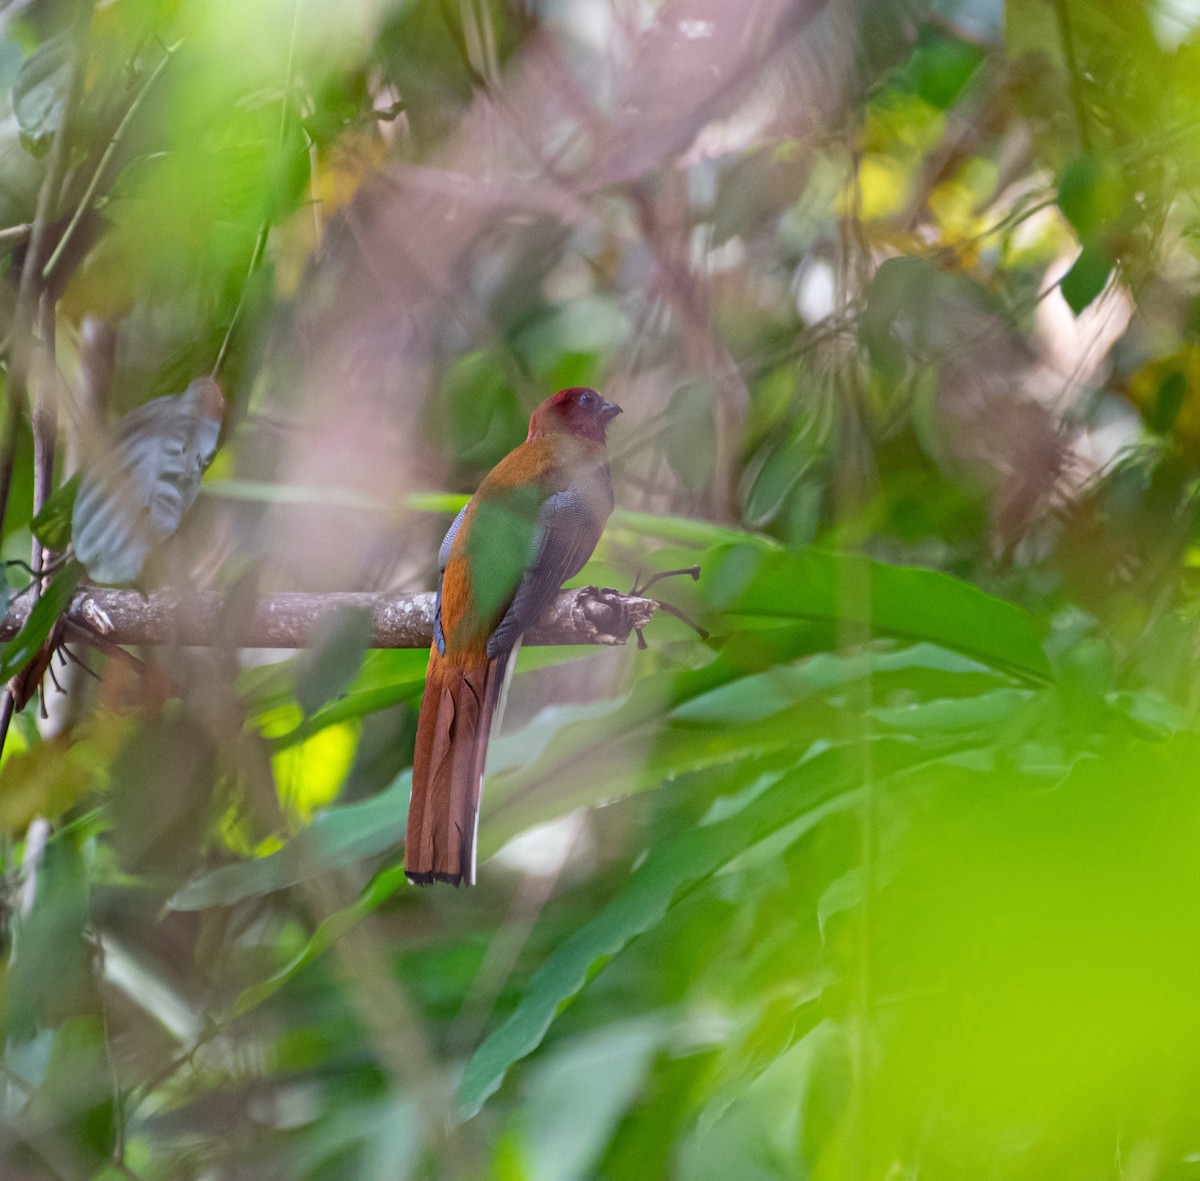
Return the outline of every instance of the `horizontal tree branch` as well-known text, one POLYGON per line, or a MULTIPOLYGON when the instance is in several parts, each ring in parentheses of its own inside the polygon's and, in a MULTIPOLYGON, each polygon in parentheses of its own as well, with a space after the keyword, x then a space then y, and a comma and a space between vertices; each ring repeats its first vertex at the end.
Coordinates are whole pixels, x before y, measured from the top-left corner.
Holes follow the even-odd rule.
MULTIPOLYGON (((239 611, 235 605, 226 610, 226 597, 216 592, 178 592, 161 590, 145 595, 133 590, 88 587, 75 594, 65 615, 66 620, 115 644, 203 646, 226 644, 239 647, 298 648, 307 646, 318 623, 336 610, 352 608, 371 612, 373 623, 371 648, 415 648, 428 646, 432 639, 434 595, 378 593, 283 593, 262 595, 239 611)), ((653 600, 622 594, 614 590, 588 587, 561 592, 525 638, 526 644, 624 644, 634 629, 644 627, 658 606, 653 600)), ((13 637, 28 617, 31 596, 21 595, 0 623, 0 642, 13 637)))

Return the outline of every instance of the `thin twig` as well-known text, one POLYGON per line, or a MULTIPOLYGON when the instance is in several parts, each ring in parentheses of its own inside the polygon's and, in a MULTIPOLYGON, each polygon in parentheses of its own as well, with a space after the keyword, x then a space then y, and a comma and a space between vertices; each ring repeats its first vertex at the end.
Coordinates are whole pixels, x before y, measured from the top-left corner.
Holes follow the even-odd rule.
POLYGON ((125 1168, 126 1110, 115 1058, 113 1052, 110 1015, 104 989, 105 965, 105 947, 98 931, 94 940, 97 960, 97 977, 96 984, 99 1003, 99 1012, 105 1057, 109 1073, 112 1099, 114 1138, 110 1164, 119 1170, 125 1168))
POLYGON ((3 563, 4 566, 17 566, 27 571, 31 575, 32 581, 27 585, 16 590, 10 597, 10 607, 24 597, 29 596, 36 600, 35 587, 40 589, 41 585, 49 578, 60 570, 70 560, 66 554, 59 556, 53 561, 37 569, 18 559, 14 559, 3 563))
POLYGON ((112 158, 135 114, 172 57, 176 47, 166 49, 166 54, 147 79, 141 90, 135 95, 108 144, 82 198, 78 204, 66 229, 42 270, 43 281, 48 280, 73 237, 81 221, 91 207, 100 184, 112 158))
MULTIPOLYGON (((38 370, 32 414, 34 461, 33 515, 37 518, 52 494, 57 429, 56 366, 56 306, 50 291, 43 288, 39 301, 39 326, 41 342, 41 363, 38 370)), ((31 564, 35 569, 44 569, 55 557, 35 537, 32 545, 31 564)))
POLYGON ((177 1072, 190 1063, 198 1051, 222 1031, 220 1024, 210 1021, 186 1049, 174 1057, 163 1067, 142 1084, 136 1095, 132 1097, 126 1109, 130 1115, 135 1114, 142 1103, 177 1072))
POLYGON ((1035 201, 1032 205, 1024 205, 1012 210, 994 223, 966 239, 965 244, 972 245, 1013 228, 1046 209, 1057 205, 1058 197, 1055 195, 1035 201))
MULTIPOLYGON (((251 279, 260 265, 266 249, 272 219, 268 213, 258 232, 238 301, 225 333, 210 375, 214 381, 218 380, 244 306, 251 279)), ((299 0, 293 0, 293 14, 276 156, 276 167, 281 166, 295 77, 295 50, 298 26, 299 0)))
POLYGON ((1 563, 5 568, 16 567, 28 574, 32 579, 42 579, 48 571, 36 569, 28 563, 20 559, 9 559, 1 563))
POLYGON ((264 255, 270 227, 269 221, 264 221, 256 238, 247 272, 238 301, 227 327, 210 375, 214 381, 218 380, 230 347, 234 331, 239 320, 245 301, 250 281, 261 262, 264 255))

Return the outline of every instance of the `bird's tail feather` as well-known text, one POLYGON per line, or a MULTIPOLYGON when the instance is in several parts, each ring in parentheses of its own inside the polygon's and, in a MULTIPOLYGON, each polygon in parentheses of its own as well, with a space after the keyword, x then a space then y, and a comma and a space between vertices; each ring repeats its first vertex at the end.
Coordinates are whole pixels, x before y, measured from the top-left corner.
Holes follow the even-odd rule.
POLYGON ((508 653, 466 667, 447 660, 432 649, 417 733, 405 852, 405 870, 409 880, 422 886, 439 880, 453 885, 474 884, 476 834, 483 773, 492 721, 505 677, 508 653))

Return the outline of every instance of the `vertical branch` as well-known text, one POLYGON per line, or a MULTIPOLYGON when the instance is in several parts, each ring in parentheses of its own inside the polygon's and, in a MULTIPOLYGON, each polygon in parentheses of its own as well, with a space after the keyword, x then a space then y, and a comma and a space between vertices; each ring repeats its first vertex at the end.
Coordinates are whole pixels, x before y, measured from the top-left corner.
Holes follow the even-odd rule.
MULTIPOLYGON (((834 489, 838 513, 837 528, 847 549, 858 549, 864 539, 863 511, 873 492, 877 476, 871 440, 870 410, 860 367, 860 358, 851 336, 835 340, 832 377, 835 402, 835 439, 837 458, 834 489)), ((870 280, 870 251, 863 232, 861 214, 860 147, 851 144, 848 159, 848 205, 839 217, 835 299, 838 319, 852 325, 855 312, 870 280)))
MULTIPOLYGON (((38 515, 52 494, 57 431, 56 364, 56 303, 51 292, 44 287, 40 293, 38 319, 40 347, 31 418, 33 438, 34 475, 33 480, 33 518, 38 515)), ((35 534, 31 544, 31 566, 35 572, 44 571, 52 558, 51 552, 43 547, 35 534)), ((28 593, 31 607, 35 604, 47 580, 36 573, 28 593)), ((42 715, 47 717, 44 689, 41 700, 42 715)), ((14 698, 14 709, 16 694, 10 686, 5 693, 14 698)), ((33 685, 26 691, 32 693, 33 685)))
POLYGON ((5 402, 5 415, 3 431, 0 435, 0 535, 6 518, 17 447, 21 417, 21 408, 17 398, 13 395, 10 382, 7 388, 5 402))
MULTIPOLYGON (((0 525, 6 512, 21 412, 28 402, 28 378, 31 362, 31 335, 35 308, 42 312, 42 294, 45 286, 42 275, 42 257, 45 252, 48 228, 54 220, 61 197, 68 156, 69 128, 82 91, 86 43, 90 32, 92 9, 91 0, 82 0, 77 21, 76 39, 66 94, 59 123, 55 131, 38 199, 19 282, 9 339, 8 412, 4 439, 0 447, 0 525)), ((3 735, 0 731, 0 750, 3 745, 3 735)), ((35 513, 38 492, 35 487, 35 513)))
POLYGON ((112 321, 89 313, 83 317, 80 332, 79 382, 79 404, 83 422, 81 431, 68 440, 68 461, 71 471, 84 460, 86 439, 79 437, 82 432, 100 427, 104 422, 115 373, 118 336, 116 327, 112 321))
POLYGON ((13 355, 19 379, 19 392, 23 397, 25 380, 28 370, 28 356, 22 353, 23 343, 27 338, 42 281, 43 258, 49 226, 53 223, 61 197, 68 156, 69 128, 80 98, 85 70, 85 52, 91 24, 92 8, 90 0, 82 0, 77 20, 76 37, 67 90, 58 127, 55 131, 39 196, 20 279, 11 340, 13 355))
MULTIPOLYGON (((39 299, 40 362, 37 369, 31 418, 33 438, 34 475, 33 498, 33 516, 37 516, 52 495, 58 417, 55 385, 56 375, 56 304, 49 290, 42 290, 39 299)), ((50 552, 42 547, 35 536, 32 544, 31 564, 35 570, 43 570, 51 557, 50 552)), ((40 591, 41 583, 36 583, 31 592, 35 600, 40 591)))
POLYGON ((1082 77, 1076 56, 1073 35, 1066 0, 1054 0, 1054 5, 1062 51, 1068 72, 1070 94, 1082 147, 1087 152, 1091 152, 1091 137, 1082 86, 1082 77))
MULTIPOLYGON (((836 590, 838 606, 837 647, 858 664, 858 676, 851 682, 851 706, 842 713, 846 755, 854 778, 864 786, 859 816, 862 897, 856 930, 855 1019, 851 1025, 850 1044, 855 1126, 849 1176, 866 1177, 870 1165, 865 1148, 872 1141, 869 1078, 873 995, 871 978, 872 896, 875 886, 876 811, 869 722, 873 693, 866 647, 871 635, 870 608, 870 563, 861 550, 867 527, 864 510, 873 477, 863 379, 857 350, 838 341, 832 377, 840 455, 834 482, 838 529, 844 545, 855 558, 840 567, 836 590)), ((849 318, 869 279, 869 258, 861 224, 861 152, 857 143, 858 128, 853 128, 848 161, 850 202, 840 218, 837 278, 838 315, 849 318)))
MULTIPOLYGON (((0 453, 0 464, 8 463, 7 475, 0 468, 0 490, 5 495, 0 507, 6 509, 11 473, 10 444, 15 455, 16 432, 20 414, 28 402, 28 378, 32 357, 32 327, 37 309, 43 349, 49 341, 50 361, 39 376, 37 395, 41 412, 35 411, 33 420, 35 457, 34 514, 49 496, 53 473, 55 413, 53 407, 54 357, 53 353, 55 305, 47 293, 42 271, 48 229, 56 216, 67 168, 70 127, 82 93, 86 51, 92 17, 92 0, 81 0, 76 20, 75 41, 66 95, 48 158, 20 278, 9 343, 8 393, 9 423, 0 453)), ((2 757, 17 698, 13 687, 7 685, 0 696, 0 753, 2 757)), ((34 570, 40 570, 41 548, 35 539, 32 549, 34 570)), ((41 592, 41 579, 35 578, 31 599, 41 592)))

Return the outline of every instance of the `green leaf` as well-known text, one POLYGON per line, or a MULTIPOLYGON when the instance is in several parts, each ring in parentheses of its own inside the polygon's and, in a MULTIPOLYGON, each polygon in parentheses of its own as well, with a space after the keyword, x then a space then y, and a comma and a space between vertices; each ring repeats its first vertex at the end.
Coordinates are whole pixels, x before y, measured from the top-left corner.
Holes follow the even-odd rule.
POLYGON ((856 59, 865 77, 880 76, 886 70, 902 61, 911 48, 916 32, 922 25, 925 16, 932 4, 932 0, 865 0, 857 14, 855 45, 856 59))
POLYGON ((858 906, 865 898, 866 876, 862 866, 855 866, 831 882, 820 895, 817 904, 817 919, 820 936, 824 941, 828 922, 835 915, 858 906))
MULTIPOLYGON (((519 832, 578 808, 650 789, 685 773, 766 760, 782 767, 793 765, 797 751, 843 730, 844 706, 837 700, 853 682, 870 677, 873 694, 936 697, 972 696, 1010 685, 1010 676, 946 649, 921 643, 898 651, 861 652, 847 656, 823 651, 836 637, 831 625, 803 623, 772 627, 763 634, 746 626, 730 637, 719 656, 700 668, 681 672, 673 669, 641 678, 624 700, 548 707, 526 729, 492 740, 480 832, 480 853, 485 857, 519 832)), ((962 741, 951 732, 931 734, 924 728, 922 742, 962 741)))
POLYGON ((0 93, 8 91, 13 85, 20 71, 23 56, 19 45, 13 40, 0 40, 0 93))
MULTIPOLYGON (((360 670, 340 698, 321 707, 291 730, 270 738, 273 749, 277 751, 290 747, 329 726, 356 719, 403 702, 419 701, 424 683, 428 654, 423 648, 366 651, 360 670)), ((292 703, 294 683, 299 657, 244 671, 239 678, 239 693, 246 702, 252 719, 258 722, 292 703)))
POLYGON ((37 148, 53 135, 61 122, 71 70, 72 43, 69 34, 60 33, 43 41, 23 63, 13 86, 12 105, 22 135, 37 148))
POLYGON ((490 350, 478 350, 459 357, 443 374, 436 400, 430 404, 438 408, 429 424, 430 433, 437 441, 457 448, 461 458, 485 470, 498 462, 525 433, 527 426, 527 411, 523 412, 507 376, 505 366, 490 350))
POLYGON ((813 449, 803 445, 803 439, 793 439, 769 453, 756 476, 746 500, 745 515, 749 523, 755 526, 762 526, 770 522, 781 510, 795 485, 804 478, 813 461, 813 449))
POLYGON ((1163 378, 1159 385, 1148 415, 1149 424, 1154 430, 1165 433, 1170 430, 1178 418, 1187 394, 1188 386, 1186 374, 1178 369, 1174 369, 1163 378))
POLYGON ((1073 312, 1078 316, 1105 289, 1115 262, 1106 249, 1093 243, 1086 243, 1070 269, 1061 281, 1061 290, 1064 298, 1073 312))
POLYGON ((673 707, 737 677, 736 653, 689 674, 670 672, 641 679, 627 699, 576 706, 554 706, 542 711, 526 730, 505 736, 491 745, 480 829, 480 855, 486 857, 519 832, 573 810, 653 788, 682 774, 768 758, 791 767, 798 753, 837 724, 837 715, 818 702, 800 716, 783 708, 720 726, 675 715, 673 707))
POLYGON ((1058 207, 1082 240, 1091 239, 1120 217, 1125 203, 1125 188, 1120 169, 1110 160, 1091 154, 1085 154, 1072 161, 1063 172, 1058 191, 1058 207))
MULTIPOLYGON (((47 162, 31 154, 29 142, 21 136, 15 117, 3 107, 4 99, 0 97, 0 177, 4 177, 0 189, 0 226, 7 227, 21 223, 30 223, 35 215, 38 193, 47 162)), ((8 243, 0 242, 0 255, 7 255, 9 251, 8 243)), ((7 92, 4 88, 0 88, 0 96, 7 92)), ((19 487, 14 480, 14 491, 19 487)))
POLYGON ((307 719, 323 705, 344 693, 359 673, 373 630, 373 618, 370 611, 360 608, 344 608, 321 620, 312 639, 312 647, 297 661, 295 693, 297 701, 307 719))
POLYGON ((376 875, 353 906, 335 913, 320 923, 299 953, 281 969, 265 980, 242 991, 233 1005, 231 1016, 239 1018, 272 996, 306 966, 318 958, 339 939, 355 927, 370 913, 407 885, 403 867, 396 866, 385 869, 376 875))
POLYGON ((301 834, 272 855, 222 867, 192 881, 174 895, 168 904, 175 910, 194 911, 216 906, 230 906, 244 900, 286 888, 359 859, 383 853, 403 842, 412 772, 406 771, 387 789, 368 800, 321 811, 301 834))
MULTIPOLYGON (((538 519, 544 497, 543 491, 536 485, 526 485, 499 491, 494 497, 479 502, 472 511, 473 524, 466 538, 465 553, 470 573, 472 591, 463 626, 497 618, 511 600, 525 569, 532 559, 538 519)), ((493 624, 487 623, 485 636, 493 624)))
MULTIPOLYGON (((907 697, 964 697, 1010 687, 1012 674, 1039 684, 1050 677, 1038 623, 1019 608, 940 572, 891 566, 861 557, 814 550, 791 554, 753 544, 712 550, 699 556, 704 573, 696 587, 708 602, 710 627, 723 622, 729 634, 719 657, 692 671, 671 670, 638 679, 626 700, 548 708, 527 729, 492 742, 480 830, 480 854, 485 857, 522 830, 575 809, 642 791, 683 774, 764 757, 786 759, 809 744, 842 732, 845 706, 836 700, 838 689, 866 676, 875 679, 877 693, 895 690, 907 697), (863 586, 855 611, 868 606, 867 636, 920 641, 898 652, 829 654, 849 609, 842 592, 856 581, 863 586), (728 613, 725 621, 710 618, 714 607, 728 613)), ((910 715, 926 742, 957 741, 954 729, 936 730, 936 712, 910 715)), ((971 707, 982 721, 990 708, 1007 717, 1008 698, 971 707)), ((943 705, 943 721, 955 712, 943 705)))
POLYGON ((696 493, 704 492, 712 483, 716 442, 714 419, 714 390, 708 383, 691 383, 681 387, 672 396, 666 409, 667 425, 663 446, 668 463, 685 487, 696 493))
POLYGON ((930 23, 922 27, 918 35, 918 41, 906 71, 915 90, 925 101, 944 111, 953 105, 985 58, 985 51, 982 46, 966 41, 930 23))
POLYGON ((55 623, 67 608, 83 570, 76 562, 68 562, 51 580, 37 601, 20 631, 0 649, 0 683, 5 682, 22 670, 35 656, 53 628, 55 623))
POLYGON ((1105 694, 1105 700, 1112 708, 1117 710, 1136 723, 1143 731, 1156 738, 1165 738, 1175 735, 1186 727, 1188 719, 1187 711, 1153 690, 1117 690, 1105 694))
POLYGON ((461 493, 421 492, 407 494, 403 499, 404 507, 416 511, 446 514, 452 518, 469 502, 469 496, 461 493))
POLYGON ((87 996, 90 984, 85 933, 90 885, 79 848, 73 839, 62 834, 47 842, 37 876, 32 909, 15 921, 16 954, 6 967, 3 1021, 8 1039, 19 1039, 32 1035, 36 1027, 57 1024, 87 996))
POLYGON ((1036 619, 1016 605, 990 595, 968 583, 936 570, 886 564, 858 555, 810 549, 792 553, 773 553, 738 545, 706 556, 702 583, 712 608, 731 618, 765 617, 819 620, 836 625, 859 624, 872 635, 885 635, 933 644, 965 654, 974 660, 1041 682, 1050 678, 1050 667, 1042 647, 1044 629, 1036 619))
POLYGON ((618 507, 611 515, 608 526, 609 534, 616 529, 627 530, 640 536, 657 538, 678 544, 707 547, 730 543, 754 544, 767 549, 779 550, 779 543, 768 537, 708 522, 688 518, 637 511, 618 507))
POLYGON ((48 549, 58 552, 64 551, 71 541, 72 529, 72 513, 80 478, 78 473, 55 491, 31 523, 32 530, 36 538, 48 549))
MULTIPOLYGON (((205 496, 256 503, 347 509, 375 513, 386 513, 390 508, 382 500, 353 490, 332 486, 308 486, 235 478, 208 480, 202 490, 205 496)), ((456 512, 468 498, 451 494, 413 494, 405 499, 405 506, 415 511, 456 512), (443 508, 442 503, 447 500, 458 505, 454 508, 443 508)))
POLYGON ((524 1083, 521 1107, 529 1181, 583 1181, 605 1174, 597 1167, 614 1128, 643 1092, 652 1057, 667 1038, 670 1026, 662 1015, 654 1014, 625 1021, 615 1020, 598 1029, 560 1043, 551 1054, 531 1068, 524 1083))
POLYGON ((193 868, 211 807, 218 766, 217 752, 212 737, 204 728, 186 716, 160 716, 136 731, 112 760, 110 770, 109 812, 112 822, 112 843, 121 866, 129 872, 168 875, 177 883, 193 868))
POLYGON ((979 730, 995 731, 1033 699, 1036 694, 1026 689, 1003 688, 967 698, 916 702, 903 706, 871 709, 870 716, 884 727, 897 729, 909 734, 944 736, 964 731, 979 730))
POLYGON ((747 848, 796 820, 807 817, 806 829, 853 804, 859 793, 847 790, 852 780, 851 770, 839 751, 827 751, 802 764, 728 820, 692 829, 650 854, 615 899, 551 954, 535 975, 513 1014, 483 1042, 468 1063, 458 1099, 466 1115, 474 1115, 499 1086, 509 1066, 535 1049, 564 1004, 575 996, 599 966, 660 921, 681 891, 711 874, 747 848))
POLYGON ((926 361, 955 354, 962 346, 964 333, 977 331, 978 317, 1003 317, 1004 309, 990 290, 964 272, 945 272, 923 257, 901 256, 885 260, 876 271, 866 291, 866 303, 858 322, 858 333, 874 367, 887 382, 894 383, 906 374, 910 360, 926 361))
POLYGON ((924 325, 927 312, 934 302, 938 277, 932 266, 922 258, 900 257, 883 261, 867 288, 865 308, 858 322, 859 336, 875 368, 889 380, 897 381, 904 375, 909 354, 920 349, 925 337, 924 325))
POLYGON ((782 709, 791 709, 819 693, 840 690, 859 678, 870 677, 876 697, 891 688, 923 696, 969 696, 997 688, 1009 679, 979 663, 945 649, 922 643, 892 651, 872 652, 848 657, 833 653, 820 653, 793 664, 782 662, 766 670, 733 680, 683 702, 671 712, 674 718, 717 725, 727 725, 766 717, 782 709))
POLYGON ((423 669, 421 677, 411 682, 400 682, 366 690, 348 692, 332 703, 319 709, 289 732, 270 739, 272 750, 277 753, 296 745, 324 729, 348 721, 353 721, 389 708, 402 702, 419 700, 424 682, 423 669))
POLYGON ((96 1013, 73 1011, 56 1028, 41 1084, 22 1108, 22 1118, 41 1135, 54 1143, 56 1152, 68 1156, 77 1167, 76 1177, 96 1178, 112 1158, 117 1136, 116 1107, 104 1025, 96 1013))
POLYGON ((728 1143, 727 1126, 720 1126, 724 1116, 755 1082, 795 1057, 797 1050, 804 1053, 804 1045, 826 1015, 820 995, 799 997, 787 993, 770 997, 749 1035, 733 1045, 726 1041, 716 1073, 723 1083, 719 1085, 697 1121, 697 1129, 702 1137, 715 1134, 728 1143))

